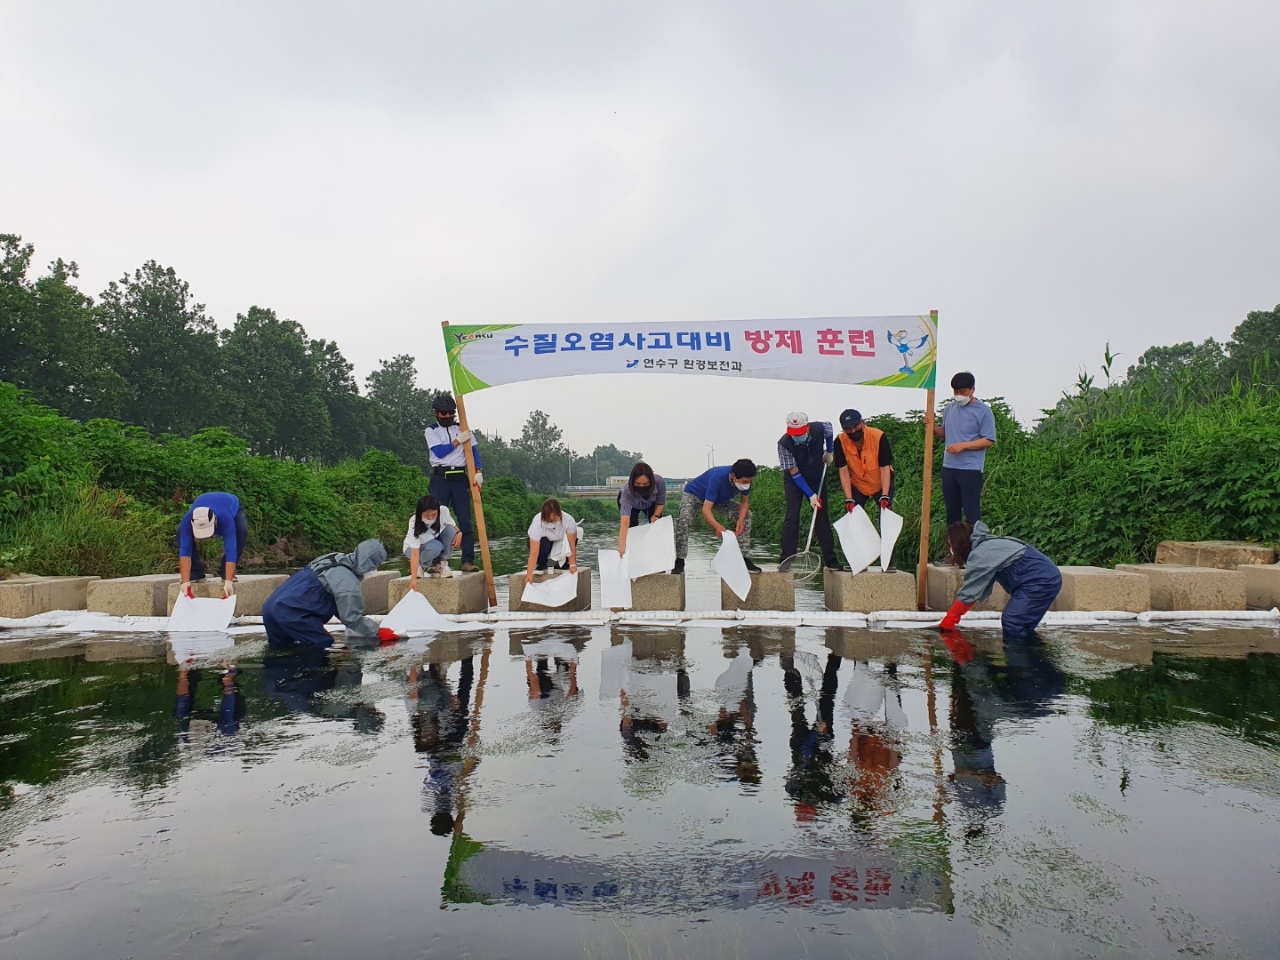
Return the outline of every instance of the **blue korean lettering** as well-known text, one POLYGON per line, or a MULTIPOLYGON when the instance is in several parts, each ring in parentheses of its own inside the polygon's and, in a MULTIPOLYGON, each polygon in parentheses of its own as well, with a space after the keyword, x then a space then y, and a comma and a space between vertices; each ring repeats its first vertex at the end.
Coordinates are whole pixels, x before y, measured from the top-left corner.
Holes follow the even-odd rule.
POLYGON ((587 348, 581 345, 583 338, 581 334, 574 332, 566 334, 564 338, 565 345, 561 348, 561 352, 576 351, 583 351, 587 348))
POLYGON ((529 345, 528 340, 521 336, 516 335, 506 340, 504 349, 513 352, 514 356, 519 356, 520 350, 527 349, 529 345))
POLYGON ((730 351, 730 335, 728 331, 708 331, 705 336, 705 343, 708 348, 718 347, 722 347, 726 352, 730 351))
POLYGON ((658 332, 650 335, 649 350, 668 350, 672 349, 672 340, 670 332, 658 332))
POLYGON ((622 347, 629 346, 640 351, 644 347, 645 337, 642 333, 634 335, 635 339, 632 339, 632 334, 626 332, 618 343, 622 347))
POLYGON ((538 334, 533 334, 534 354, 546 354, 556 352, 557 335, 553 334, 538 334))
POLYGON ((677 346, 685 347, 691 350, 700 351, 702 348, 702 341, 701 334, 697 332, 679 332, 676 336, 676 340, 677 346))
POLYGON ((611 332, 594 332, 590 334, 591 348, 593 351, 602 350, 614 350, 614 334, 611 332))

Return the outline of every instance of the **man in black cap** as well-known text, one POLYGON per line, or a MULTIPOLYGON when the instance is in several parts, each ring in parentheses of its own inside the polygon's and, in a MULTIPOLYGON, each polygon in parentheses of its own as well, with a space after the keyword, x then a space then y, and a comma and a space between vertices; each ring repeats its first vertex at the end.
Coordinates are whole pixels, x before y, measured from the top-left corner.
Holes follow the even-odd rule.
POLYGON ((845 494, 845 509, 849 512, 875 498, 881 510, 891 509, 895 489, 893 457, 888 439, 881 430, 865 424, 860 412, 854 409, 846 409, 840 416, 842 431, 834 451, 834 463, 839 469, 839 478, 845 494))
POLYGON ((471 497, 466 471, 464 444, 470 443, 476 467, 475 482, 478 491, 483 480, 480 455, 471 431, 461 431, 456 421, 457 402, 448 394, 440 394, 433 400, 434 422, 425 429, 424 434, 429 450, 431 467, 430 494, 438 499, 439 503, 449 509, 462 536, 461 545, 462 572, 474 572, 479 569, 474 563, 474 540, 471 512, 471 497))

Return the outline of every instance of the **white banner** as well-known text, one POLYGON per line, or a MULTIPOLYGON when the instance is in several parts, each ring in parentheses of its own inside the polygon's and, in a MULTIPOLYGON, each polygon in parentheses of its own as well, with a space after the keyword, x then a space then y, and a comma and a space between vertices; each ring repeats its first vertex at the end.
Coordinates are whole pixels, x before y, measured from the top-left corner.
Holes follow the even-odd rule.
POLYGON ((761 378, 863 385, 923 388, 934 387, 937 340, 936 318, 921 315, 619 324, 575 324, 445 325, 444 338, 454 392, 459 395, 498 385, 586 374, 624 374, 659 373, 761 378))

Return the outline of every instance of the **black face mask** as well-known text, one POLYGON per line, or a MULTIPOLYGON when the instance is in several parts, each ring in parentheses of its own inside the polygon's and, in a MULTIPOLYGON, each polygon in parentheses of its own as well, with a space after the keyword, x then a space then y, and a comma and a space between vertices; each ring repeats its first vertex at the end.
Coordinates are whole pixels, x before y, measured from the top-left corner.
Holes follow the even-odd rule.
POLYGON ((438 425, 445 427, 452 426, 455 422, 455 417, 452 415, 446 416, 438 413, 436 418, 438 425))
POLYGON ((643 500, 647 500, 652 493, 653 489, 652 484, 645 486, 633 486, 633 491, 634 495, 643 500))
POLYGON ((864 430, 861 428, 848 433, 848 436, 855 441, 861 441, 864 436, 864 430))

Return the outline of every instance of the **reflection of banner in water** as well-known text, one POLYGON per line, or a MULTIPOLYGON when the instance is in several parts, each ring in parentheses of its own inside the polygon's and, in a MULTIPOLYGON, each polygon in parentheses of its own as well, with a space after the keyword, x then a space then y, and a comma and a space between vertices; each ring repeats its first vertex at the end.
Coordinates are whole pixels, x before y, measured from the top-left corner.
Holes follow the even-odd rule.
POLYGON ((575 375, 661 373, 758 378, 916 388, 934 387, 938 321, 929 314, 922 315, 614 324, 543 324, 445 325, 445 346, 455 395, 499 385, 575 375))
POLYGON ((836 860, 821 860, 798 857, 773 857, 752 863, 741 857, 697 860, 696 865, 624 858, 607 861, 549 857, 483 845, 469 839, 452 851, 444 895, 452 902, 469 902, 583 905, 597 909, 613 904, 630 912, 697 911, 718 908, 742 908, 763 904, 809 908, 828 906, 950 911, 953 897, 948 875, 935 864, 912 864, 872 851, 852 851, 836 860))

